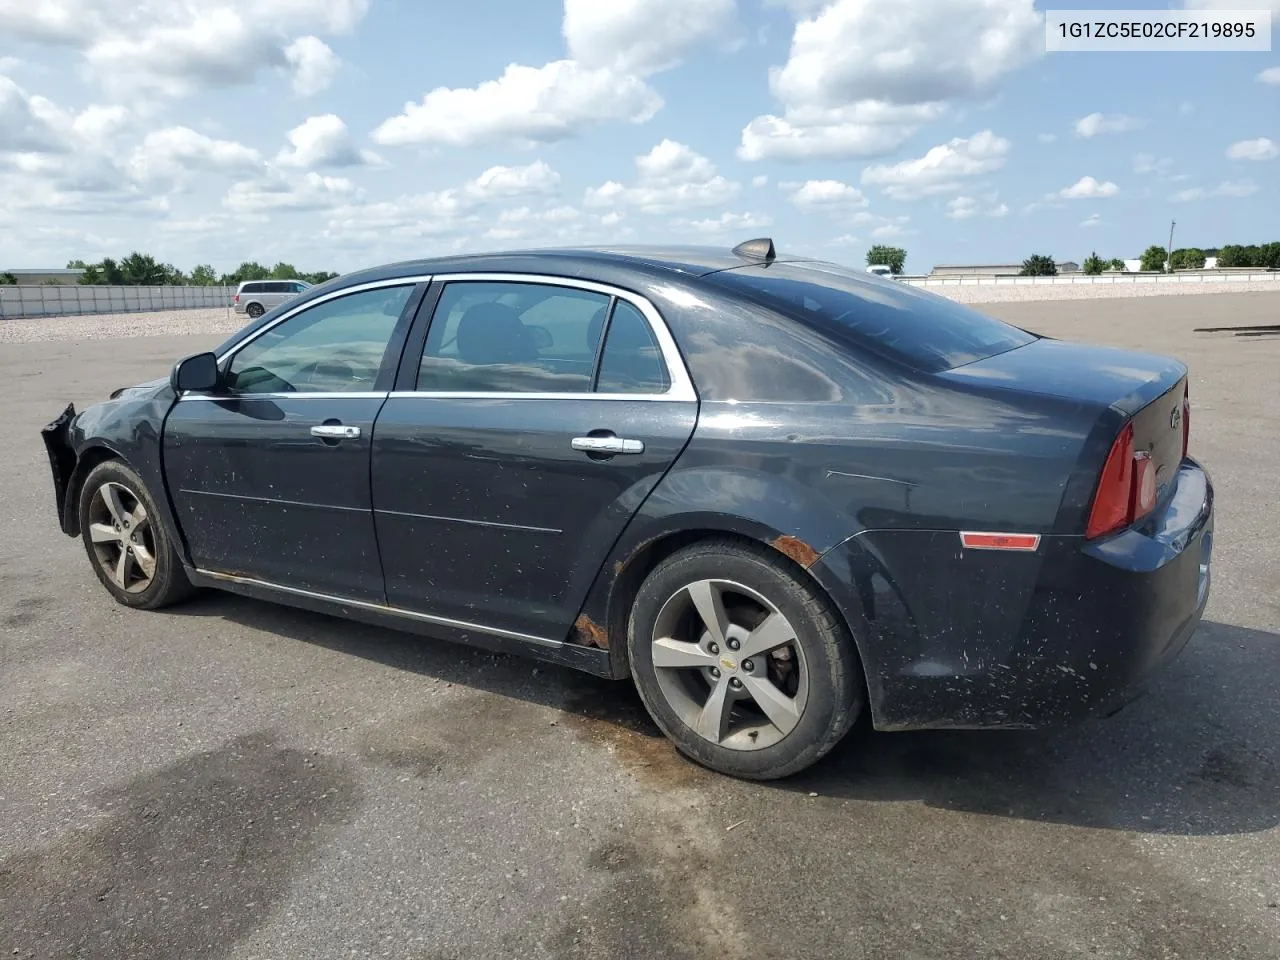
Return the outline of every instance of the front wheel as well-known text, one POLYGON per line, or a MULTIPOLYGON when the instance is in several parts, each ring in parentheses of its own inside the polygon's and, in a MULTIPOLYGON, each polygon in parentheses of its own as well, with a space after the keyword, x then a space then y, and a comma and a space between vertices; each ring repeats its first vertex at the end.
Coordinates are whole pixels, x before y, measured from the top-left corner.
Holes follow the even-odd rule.
POLYGON ((134 608, 155 609, 181 600, 193 591, 178 556, 159 517, 154 501, 141 479, 132 469, 115 459, 97 465, 86 478, 81 490, 79 510, 81 533, 88 557, 99 580, 119 603, 134 608))
POLYGON ((758 781, 793 775, 820 759, 848 732, 862 709, 863 676, 851 635, 827 598, 797 571, 765 551, 727 540, 696 544, 669 557, 653 570, 638 592, 628 629, 628 646, 635 683, 651 716, 682 753, 704 766, 729 775, 758 781))

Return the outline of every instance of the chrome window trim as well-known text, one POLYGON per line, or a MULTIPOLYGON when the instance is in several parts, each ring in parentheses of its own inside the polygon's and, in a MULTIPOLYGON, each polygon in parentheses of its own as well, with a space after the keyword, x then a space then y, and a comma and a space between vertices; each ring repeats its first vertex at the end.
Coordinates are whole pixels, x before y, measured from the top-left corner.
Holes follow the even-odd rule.
POLYGON ((498 272, 416 275, 373 281, 336 290, 287 311, 273 321, 234 344, 217 358, 219 366, 260 336, 304 310, 343 296, 382 288, 438 282, 502 282, 559 286, 616 297, 633 305, 647 321, 658 343, 672 385, 663 393, 538 392, 534 393, 492 391, 478 392, 438 391, 343 392, 308 392, 237 394, 233 397, 200 393, 179 395, 178 401, 334 399, 409 399, 544 400, 584 400, 671 402, 696 402, 698 398, 683 358, 663 317, 646 297, 617 286, 588 280, 539 274, 498 272))
POLYGON ((467 399, 499 399, 522 400, 533 399, 580 400, 585 399, 671 401, 697 401, 697 395, 690 376, 673 337, 661 315, 648 299, 637 293, 609 284, 575 278, 525 273, 436 273, 431 280, 438 283, 466 282, 521 283, 564 287, 611 296, 626 301, 636 308, 647 321, 658 343, 671 383, 667 391, 660 394, 612 394, 587 392, 517 393, 496 391, 474 392, 440 391, 393 391, 390 397, 399 399, 409 397, 467 399))
POLYGON ((342 597, 296 587, 288 586, 256 578, 197 568, 195 573, 216 580, 261 588, 292 595, 320 600, 341 606, 356 607, 388 615, 497 636, 555 649, 567 646, 566 642, 439 616, 387 605, 342 597))

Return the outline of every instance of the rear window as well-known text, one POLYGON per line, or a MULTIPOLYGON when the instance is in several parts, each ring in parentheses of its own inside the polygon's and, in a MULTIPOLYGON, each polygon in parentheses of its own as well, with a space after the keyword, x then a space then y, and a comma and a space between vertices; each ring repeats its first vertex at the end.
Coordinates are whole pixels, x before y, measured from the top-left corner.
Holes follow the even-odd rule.
POLYGON ((830 336, 866 348, 925 372, 937 372, 990 357, 1034 341, 1034 335, 957 303, 922 292, 896 281, 881 281, 832 264, 808 263, 782 263, 733 269, 707 276, 706 282, 734 291, 830 336))

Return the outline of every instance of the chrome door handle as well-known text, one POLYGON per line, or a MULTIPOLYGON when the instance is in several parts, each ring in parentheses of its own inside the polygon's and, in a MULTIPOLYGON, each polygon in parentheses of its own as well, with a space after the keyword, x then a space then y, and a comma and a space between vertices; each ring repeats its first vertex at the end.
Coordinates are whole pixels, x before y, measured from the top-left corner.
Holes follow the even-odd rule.
POLYGON ((620 438, 612 436, 590 436, 572 438, 571 445, 574 450, 591 453, 615 455, 630 455, 641 454, 645 451, 644 442, 637 440, 620 438))
POLYGON ((310 427, 311 435, 324 439, 358 439, 361 434, 361 429, 357 426, 352 426, 336 424, 322 424, 310 427))

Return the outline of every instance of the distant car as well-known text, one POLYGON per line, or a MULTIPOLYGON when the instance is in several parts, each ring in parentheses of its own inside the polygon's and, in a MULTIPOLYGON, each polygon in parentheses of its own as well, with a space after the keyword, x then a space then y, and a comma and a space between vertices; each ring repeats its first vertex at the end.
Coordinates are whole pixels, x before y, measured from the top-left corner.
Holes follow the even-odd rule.
POLYGON ((120 604, 149 610, 209 586, 499 650, 517 651, 614 679, 632 677, 655 721, 692 759, 727 774, 764 780, 801 771, 836 744, 866 707, 878 729, 1033 727, 1111 711, 1188 642, 1209 596, 1214 490, 1189 450, 1188 370, 1172 358, 1045 339, 908 285, 887 286, 859 271, 777 254, 767 239, 734 248, 548 250, 400 263, 346 276, 249 325, 215 350, 179 361, 168 378, 123 390, 78 414, 70 405, 44 432, 62 531, 82 539, 95 575, 120 604))
POLYGON ((234 311, 254 319, 259 317, 276 306, 290 300, 309 289, 311 285, 302 280, 267 280, 241 282, 233 299, 234 311))
POLYGON ((865 272, 879 276, 892 277, 893 273, 892 267, 887 265, 870 265, 865 272))

